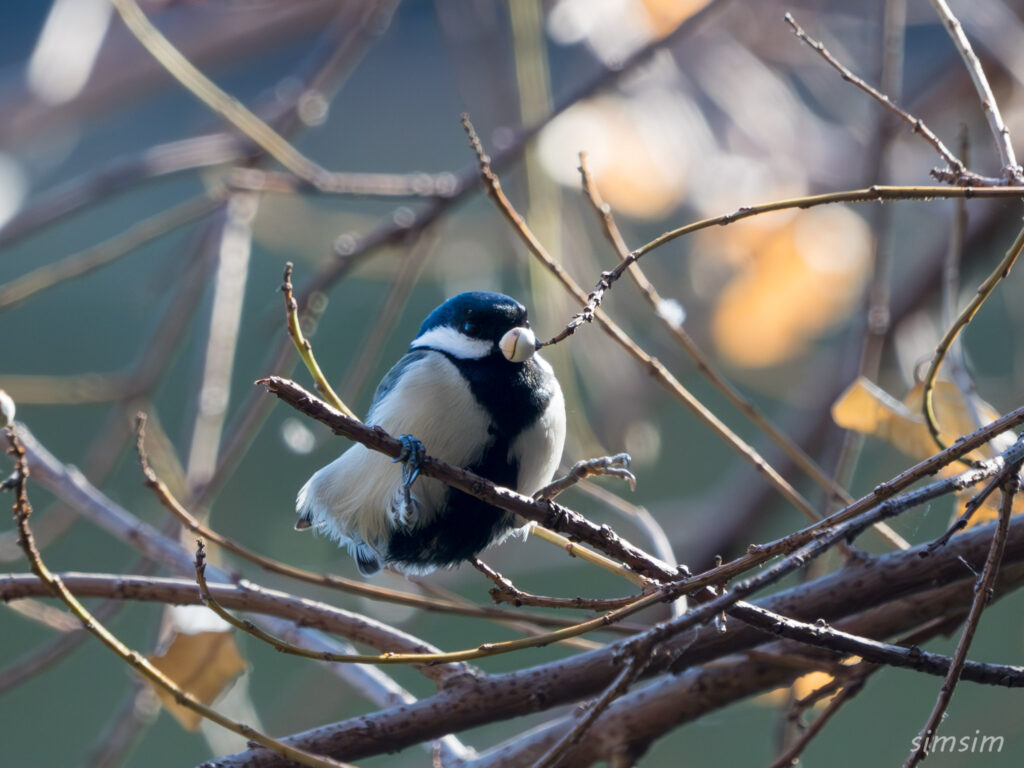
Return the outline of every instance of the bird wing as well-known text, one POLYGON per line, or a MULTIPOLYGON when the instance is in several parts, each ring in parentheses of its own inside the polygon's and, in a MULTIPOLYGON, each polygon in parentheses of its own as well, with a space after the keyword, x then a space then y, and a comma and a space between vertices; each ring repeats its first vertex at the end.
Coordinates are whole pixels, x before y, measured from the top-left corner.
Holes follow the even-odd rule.
MULTIPOLYGON (((376 390, 369 410, 371 416, 385 395, 393 390, 403 374, 408 368, 430 354, 430 350, 422 349, 416 349, 405 354, 383 377, 376 390)), ((373 423, 370 416, 368 416, 368 423, 373 423)))

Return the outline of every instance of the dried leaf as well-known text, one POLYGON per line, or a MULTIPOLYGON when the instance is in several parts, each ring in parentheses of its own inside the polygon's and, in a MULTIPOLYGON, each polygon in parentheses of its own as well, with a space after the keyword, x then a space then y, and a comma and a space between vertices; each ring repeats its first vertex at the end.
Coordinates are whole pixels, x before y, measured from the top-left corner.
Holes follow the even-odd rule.
MULTIPOLYGON (((968 524, 968 528, 992 522, 998 518, 999 510, 1001 503, 1001 493, 997 490, 989 496, 975 512, 968 524)), ((951 518, 951 522, 957 519, 963 513, 968 502, 978 492, 979 488, 971 488, 956 494, 957 501, 951 518)), ((1024 512, 1024 498, 1019 494, 1015 496, 1011 514, 1016 515, 1024 512)))
MULTIPOLYGON (((180 687, 194 696, 204 704, 212 704, 248 666, 237 650, 233 632, 210 631, 191 634, 178 633, 173 636, 163 653, 150 656, 149 660, 180 687)), ((189 730, 197 730, 202 719, 199 715, 177 703, 171 694, 154 685, 153 689, 161 702, 183 727, 189 730)))
MULTIPOLYGON (((901 403, 868 379, 860 377, 845 390, 832 406, 832 416, 837 425, 884 440, 912 458, 920 460, 932 455, 938 450, 928 430, 922 411, 923 388, 921 384, 914 385, 901 403)), ((937 381, 934 388, 933 404, 943 441, 949 445, 962 435, 976 430, 976 418, 985 424, 1000 417, 991 405, 974 395, 969 403, 958 388, 951 382, 937 381)), ((993 454, 992 446, 984 445, 967 456, 974 459, 990 458, 993 454)), ((944 471, 948 474, 958 472, 957 466, 950 466, 944 471)))

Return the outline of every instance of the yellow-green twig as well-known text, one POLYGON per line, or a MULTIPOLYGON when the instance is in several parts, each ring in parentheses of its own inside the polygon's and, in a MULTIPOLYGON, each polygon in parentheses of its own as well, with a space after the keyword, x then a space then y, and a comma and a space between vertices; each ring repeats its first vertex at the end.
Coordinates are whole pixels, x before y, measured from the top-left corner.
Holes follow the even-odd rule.
POLYGON ((1024 246, 1024 228, 1022 228, 1011 247, 997 266, 981 285, 967 307, 963 310, 940 340, 923 381, 923 413, 929 431, 934 441, 941 451, 947 448, 941 437, 934 410, 933 393, 935 380, 939 369, 949 349, 960 333, 971 321, 981 306, 991 294, 999 282, 1007 276, 1024 246))
POLYGON ((321 370, 312 351, 311 343, 304 337, 301 327, 298 312, 298 305, 293 295, 293 289, 291 279, 293 267, 292 262, 287 262, 284 273, 284 279, 281 289, 285 299, 288 333, 300 357, 313 378, 316 389, 331 406, 353 419, 358 419, 354 412, 344 403, 334 391, 321 370))
POLYGON ((607 612, 601 616, 557 631, 515 640, 483 644, 474 648, 442 653, 398 653, 388 652, 381 654, 341 654, 317 651, 292 644, 273 636, 249 621, 237 618, 220 605, 212 595, 203 575, 202 544, 200 539, 196 562, 196 573, 197 581, 204 603, 228 623, 269 644, 278 651, 317 660, 340 663, 391 665, 412 664, 437 664, 472 660, 530 648, 540 647, 601 629, 658 602, 665 600, 669 590, 663 588, 642 597, 624 607, 607 612))
POLYGON ((644 587, 650 586, 650 582, 621 563, 617 562, 578 543, 573 542, 561 535, 539 525, 530 526, 530 535, 555 545, 564 550, 570 555, 579 558, 624 578, 639 586, 644 587))

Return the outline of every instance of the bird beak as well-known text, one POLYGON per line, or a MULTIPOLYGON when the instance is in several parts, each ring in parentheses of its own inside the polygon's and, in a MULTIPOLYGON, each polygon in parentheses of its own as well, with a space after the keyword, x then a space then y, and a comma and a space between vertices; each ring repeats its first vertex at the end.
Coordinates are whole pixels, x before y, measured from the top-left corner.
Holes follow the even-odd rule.
POLYGON ((521 327, 515 327, 508 331, 499 341, 499 348, 504 357, 511 362, 518 363, 524 362, 532 357, 537 347, 536 337, 529 328, 521 327))

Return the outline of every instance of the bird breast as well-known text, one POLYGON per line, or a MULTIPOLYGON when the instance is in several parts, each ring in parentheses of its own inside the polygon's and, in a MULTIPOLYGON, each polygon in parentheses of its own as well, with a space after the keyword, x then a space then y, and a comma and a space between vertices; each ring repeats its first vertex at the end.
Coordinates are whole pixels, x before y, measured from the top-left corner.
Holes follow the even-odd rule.
MULTIPOLYGON (((487 413, 476 401, 455 365, 439 352, 427 351, 408 365, 386 396, 379 399, 367 417, 367 424, 378 425, 392 435, 409 434, 421 440, 428 454, 456 466, 470 466, 480 458, 486 446, 490 419, 487 413)), ((390 503, 400 491, 401 470, 385 456, 355 444, 339 458, 316 473, 304 489, 306 506, 312 511, 314 524, 322 524, 324 532, 341 541, 355 537, 371 544, 384 541, 393 526, 390 515, 390 503)), ((412 492, 421 505, 417 525, 424 525, 436 516, 445 502, 448 487, 435 479, 420 476, 412 492)))

